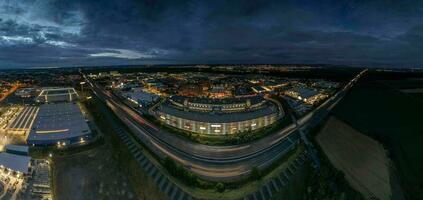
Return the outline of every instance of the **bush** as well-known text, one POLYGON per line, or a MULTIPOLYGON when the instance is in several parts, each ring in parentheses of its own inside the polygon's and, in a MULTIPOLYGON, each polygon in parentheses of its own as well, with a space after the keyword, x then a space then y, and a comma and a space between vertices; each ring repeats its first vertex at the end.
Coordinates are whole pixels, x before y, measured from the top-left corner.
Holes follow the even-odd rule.
POLYGON ((196 174, 194 174, 188 171, 183 167, 176 164, 175 161, 168 157, 166 157, 163 162, 163 165, 166 170, 173 176, 179 179, 187 185, 191 187, 200 187, 205 189, 214 187, 214 184, 211 184, 211 182, 207 182, 198 178, 196 174))
POLYGON ((175 176, 176 176, 178 172, 177 172, 178 170, 176 164, 171 158, 167 157, 164 160, 164 164, 163 164, 165 168, 169 171, 169 173, 175 176))
POLYGON ((258 168, 257 167, 253 167, 251 171, 251 175, 250 176, 252 180, 259 180, 261 178, 261 174, 258 168))
POLYGON ((225 191, 225 187, 224 183, 220 182, 218 183, 217 183, 215 187, 216 191, 221 192, 225 191))

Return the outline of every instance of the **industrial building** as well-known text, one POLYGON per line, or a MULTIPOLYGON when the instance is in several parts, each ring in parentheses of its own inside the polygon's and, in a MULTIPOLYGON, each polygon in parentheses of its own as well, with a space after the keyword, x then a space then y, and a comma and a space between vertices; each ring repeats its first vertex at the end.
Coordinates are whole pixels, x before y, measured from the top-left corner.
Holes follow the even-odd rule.
POLYGON ((184 130, 204 134, 233 134, 241 132, 255 130, 270 125, 280 118, 282 114, 274 104, 266 100, 260 96, 256 96, 249 98, 232 98, 220 99, 198 98, 190 98, 179 96, 172 96, 155 110, 155 114, 158 119, 167 125, 184 130))
POLYGON ((146 92, 142 89, 135 88, 130 91, 131 92, 126 92, 122 93, 122 96, 126 98, 136 104, 140 106, 148 106, 159 99, 159 96, 155 94, 147 92, 146 92))
POLYGON ((2 152, 4 153, 0 153, 0 169, 6 169, 14 172, 18 175, 16 176, 25 175, 29 173, 30 162, 31 158, 29 156, 25 156, 13 154, 12 153, 2 152))
POLYGON ((18 89, 15 93, 15 95, 20 97, 22 98, 26 98, 33 97, 36 92, 36 89, 34 88, 21 88, 23 89, 18 89))
POLYGON ((61 102, 63 103, 45 104, 40 105, 39 111, 29 135, 27 139, 27 143, 32 146, 39 145, 43 146, 56 145, 59 147, 65 147, 69 145, 82 144, 91 139, 91 131, 79 107, 76 103, 68 102, 61 102))
POLYGON ((70 102, 76 100, 78 97, 78 95, 74 88, 64 88, 50 87, 46 87, 48 88, 43 88, 39 95, 36 98, 36 102, 42 103, 61 102, 70 102))
POLYGON ((29 147, 25 145, 21 145, 7 144, 5 148, 7 153, 15 154, 17 155, 28 156, 29 154, 29 147))
POLYGON ((305 103, 312 105, 319 101, 324 99, 328 97, 329 96, 318 91, 313 90, 301 87, 296 87, 285 91, 285 95, 289 96, 295 99, 297 99, 304 102, 305 103))

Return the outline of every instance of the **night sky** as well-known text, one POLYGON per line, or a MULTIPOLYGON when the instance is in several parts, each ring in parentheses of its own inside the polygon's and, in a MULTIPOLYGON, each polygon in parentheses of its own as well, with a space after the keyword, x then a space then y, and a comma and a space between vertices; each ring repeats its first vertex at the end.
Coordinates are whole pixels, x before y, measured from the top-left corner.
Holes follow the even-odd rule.
POLYGON ((149 64, 240 63, 319 63, 364 66, 423 67, 423 1, 395 0, 364 0, 354 1, 332 0, 320 1, 316 0, 268 1, 251 0, 243 1, 230 0, 226 1, 184 1, 172 0, 166 1, 152 0, 142 1, 120 0, 113 1, 81 0, 56 1, 50 0, 0 0, 0 68, 73 66, 149 64))

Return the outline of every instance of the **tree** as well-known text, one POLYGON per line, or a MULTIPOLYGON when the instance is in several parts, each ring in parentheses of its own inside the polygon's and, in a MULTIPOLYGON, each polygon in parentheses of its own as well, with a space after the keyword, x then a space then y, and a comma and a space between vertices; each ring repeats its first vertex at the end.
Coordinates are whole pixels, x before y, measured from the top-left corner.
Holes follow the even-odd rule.
POLYGON ((225 191, 225 187, 224 183, 220 182, 218 183, 217 183, 215 187, 216 187, 216 191, 221 192, 225 191))
POLYGON ((259 180, 261 178, 261 174, 258 168, 257 167, 253 167, 251 171, 251 175, 250 176, 252 180, 259 180))
POLYGON ((175 176, 176 175, 177 175, 178 168, 176 164, 171 158, 167 157, 164 160, 164 166, 171 174, 175 176))

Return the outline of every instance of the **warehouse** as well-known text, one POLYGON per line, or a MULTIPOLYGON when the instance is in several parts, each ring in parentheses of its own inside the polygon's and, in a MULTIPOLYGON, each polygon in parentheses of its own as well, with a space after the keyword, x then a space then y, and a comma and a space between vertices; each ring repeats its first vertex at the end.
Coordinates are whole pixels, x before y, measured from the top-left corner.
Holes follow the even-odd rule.
POLYGON ((85 142, 91 139, 91 131, 79 107, 76 103, 59 103, 55 104, 44 104, 40 105, 40 108, 27 140, 28 144, 33 146, 38 145, 47 146, 52 145, 56 145, 59 147, 65 147, 69 145, 86 143, 85 142))
POLYGON ((24 175, 28 174, 30 163, 31 158, 27 156, 18 155, 2 152, 4 153, 0 153, 0 169, 6 169, 14 172, 18 174, 19 175, 24 175))

